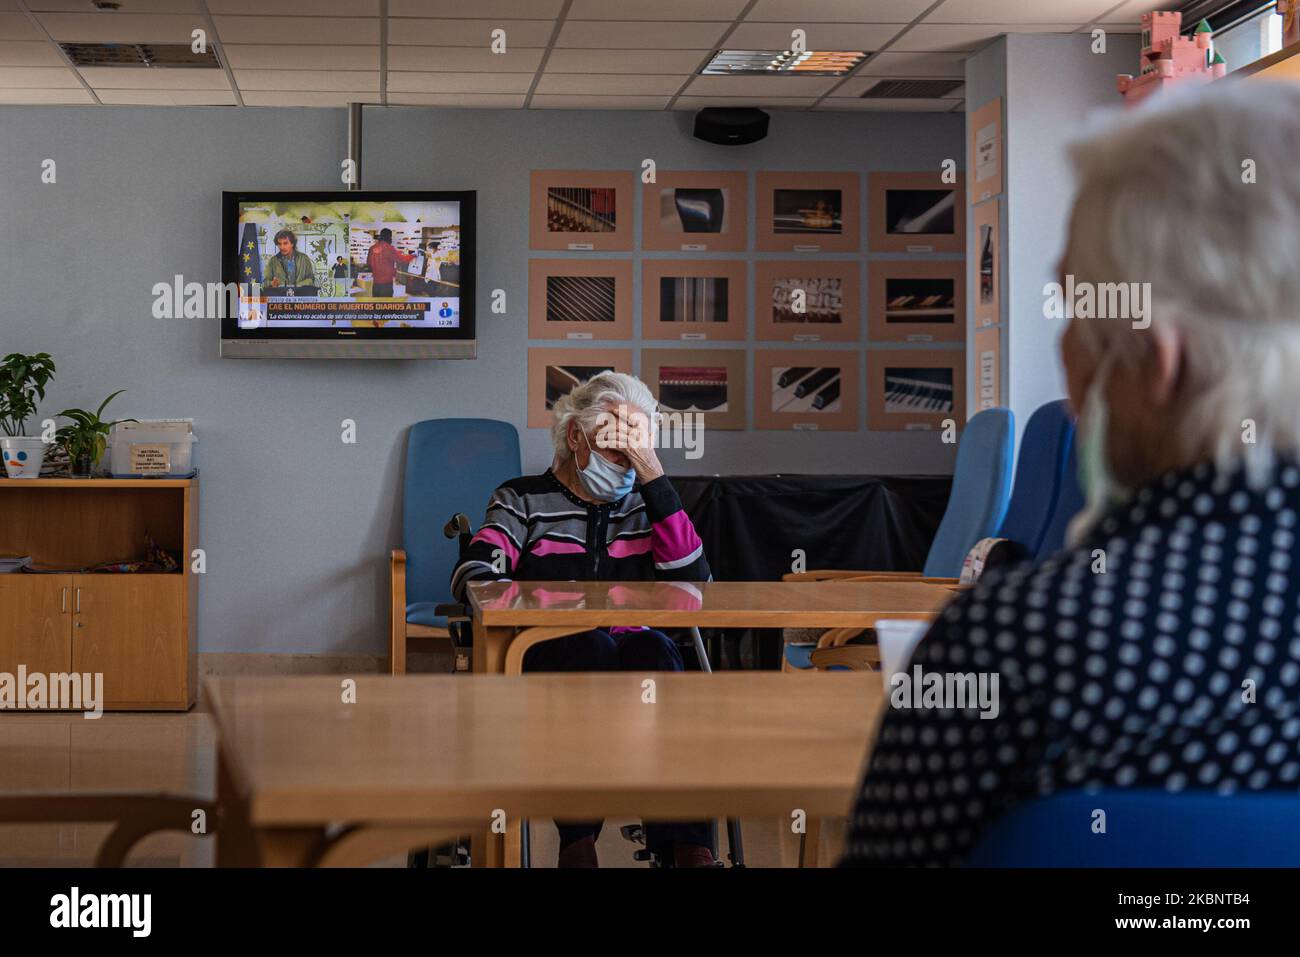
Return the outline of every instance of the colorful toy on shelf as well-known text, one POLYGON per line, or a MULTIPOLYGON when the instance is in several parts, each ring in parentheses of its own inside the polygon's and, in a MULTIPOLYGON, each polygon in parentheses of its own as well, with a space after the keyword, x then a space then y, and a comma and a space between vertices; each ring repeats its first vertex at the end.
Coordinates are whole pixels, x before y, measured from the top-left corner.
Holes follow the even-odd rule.
POLYGON ((1214 50, 1211 26, 1203 19, 1192 36, 1180 36, 1181 12, 1149 12, 1142 17, 1140 74, 1136 77, 1126 74, 1117 76, 1117 85, 1127 104, 1133 105, 1162 89, 1189 82, 1207 82, 1224 76, 1227 71, 1226 61, 1214 50))

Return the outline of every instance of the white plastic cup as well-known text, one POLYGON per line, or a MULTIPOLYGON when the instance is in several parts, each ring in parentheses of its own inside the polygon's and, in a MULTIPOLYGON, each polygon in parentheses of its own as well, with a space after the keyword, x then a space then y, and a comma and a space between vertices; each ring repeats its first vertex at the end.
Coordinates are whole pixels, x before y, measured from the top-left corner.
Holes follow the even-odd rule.
POLYGON ((931 622, 923 620, 888 619, 877 621, 874 626, 881 655, 881 672, 887 694, 891 689, 891 680, 893 675, 906 669, 915 650, 929 629, 931 622))

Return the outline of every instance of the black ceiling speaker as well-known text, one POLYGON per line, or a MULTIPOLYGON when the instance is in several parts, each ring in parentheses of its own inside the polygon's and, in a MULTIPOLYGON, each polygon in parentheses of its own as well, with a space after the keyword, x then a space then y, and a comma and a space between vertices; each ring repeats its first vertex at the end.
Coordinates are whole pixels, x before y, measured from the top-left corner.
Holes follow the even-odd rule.
POLYGON ((702 108, 696 115, 693 134, 696 138, 720 145, 742 145, 757 142, 767 137, 770 115, 758 108, 720 108, 702 108))

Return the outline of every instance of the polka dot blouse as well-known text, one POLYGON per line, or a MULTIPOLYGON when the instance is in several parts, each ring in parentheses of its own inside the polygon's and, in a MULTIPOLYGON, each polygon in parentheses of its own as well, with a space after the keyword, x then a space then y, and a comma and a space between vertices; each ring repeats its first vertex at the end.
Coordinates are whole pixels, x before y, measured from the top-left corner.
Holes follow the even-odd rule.
POLYGON ((910 662, 924 672, 997 673, 998 714, 972 707, 888 707, 852 818, 844 864, 956 865, 965 860, 987 826, 1021 801, 1063 790, 1113 788, 1214 791, 1300 790, 1300 576, 1292 573, 1300 500, 1300 468, 1283 461, 1261 487, 1249 485, 1242 470, 1222 475, 1205 465, 1164 475, 1104 518, 1080 547, 1045 560, 991 571, 940 616, 910 662))

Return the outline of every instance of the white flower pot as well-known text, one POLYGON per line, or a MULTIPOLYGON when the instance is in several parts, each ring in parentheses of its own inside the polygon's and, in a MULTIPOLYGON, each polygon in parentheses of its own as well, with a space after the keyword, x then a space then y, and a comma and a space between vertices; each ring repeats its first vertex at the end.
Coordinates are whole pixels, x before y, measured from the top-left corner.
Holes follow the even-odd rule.
POLYGON ((9 478, 16 479, 26 478, 34 479, 39 477, 46 446, 40 437, 0 437, 0 455, 9 478))

